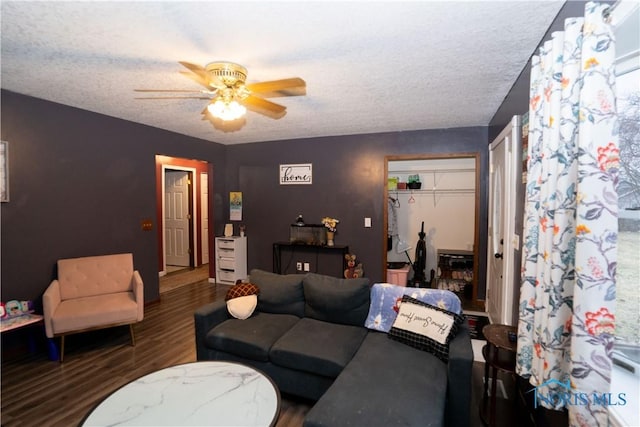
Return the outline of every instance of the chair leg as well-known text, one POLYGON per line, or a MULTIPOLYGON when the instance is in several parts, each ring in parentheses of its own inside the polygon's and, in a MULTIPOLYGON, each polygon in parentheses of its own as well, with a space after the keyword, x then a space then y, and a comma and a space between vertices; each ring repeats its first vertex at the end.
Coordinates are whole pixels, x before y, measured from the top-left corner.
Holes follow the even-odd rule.
POLYGON ((62 335, 61 337, 60 350, 60 355, 59 360, 61 364, 63 361, 65 345, 65 335, 62 335))
POLYGON ((133 346, 137 345, 135 343, 135 337, 134 333, 133 324, 130 324, 130 329, 131 345, 133 346))

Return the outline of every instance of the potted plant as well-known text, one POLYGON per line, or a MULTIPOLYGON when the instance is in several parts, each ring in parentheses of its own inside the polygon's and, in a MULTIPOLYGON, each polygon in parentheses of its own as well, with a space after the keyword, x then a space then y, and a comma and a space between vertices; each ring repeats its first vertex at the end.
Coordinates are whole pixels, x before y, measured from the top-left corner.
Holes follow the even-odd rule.
POLYGON ((334 218, 327 217, 322 218, 322 223, 327 230, 327 246, 334 246, 334 237, 337 230, 337 225, 339 222, 339 220, 334 218))
POLYGON ((418 174, 414 174, 416 175, 409 175, 408 179, 407 186, 410 189, 420 189, 421 185, 420 178, 418 174))

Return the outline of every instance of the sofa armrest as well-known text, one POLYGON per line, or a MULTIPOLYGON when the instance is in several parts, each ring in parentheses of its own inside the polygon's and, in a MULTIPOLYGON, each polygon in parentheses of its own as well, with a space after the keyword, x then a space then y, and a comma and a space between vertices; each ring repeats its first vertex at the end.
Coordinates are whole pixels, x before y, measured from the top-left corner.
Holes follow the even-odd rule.
POLYGON ((219 300, 201 307, 196 310, 194 314, 195 333, 197 360, 205 360, 206 348, 205 339, 208 332, 217 325, 230 318, 225 301, 223 300, 219 300))
POLYGON ((470 425, 470 413, 472 370, 474 357, 469 330, 468 322, 466 319, 460 327, 456 336, 450 343, 449 348, 447 399, 445 415, 445 424, 449 427, 465 427, 470 425))
POLYGON ((47 288, 43 296, 43 308, 45 328, 46 336, 49 338, 53 338, 54 334, 52 322, 52 317, 61 301, 60 285, 58 280, 53 280, 47 288))
POLYGON ((137 314, 137 322, 142 321, 144 317, 144 287, 142 279, 140 274, 138 270, 134 270, 132 280, 132 285, 134 297, 137 304, 138 309, 137 314))

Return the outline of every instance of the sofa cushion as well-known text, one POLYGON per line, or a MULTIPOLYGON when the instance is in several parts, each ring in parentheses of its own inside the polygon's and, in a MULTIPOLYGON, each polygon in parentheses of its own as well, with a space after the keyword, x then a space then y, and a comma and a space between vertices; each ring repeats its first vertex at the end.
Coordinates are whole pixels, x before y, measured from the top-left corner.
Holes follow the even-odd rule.
POLYGON ((132 292, 121 292, 111 294, 85 297, 66 300, 62 301, 57 307, 51 318, 53 329, 56 334, 62 334, 66 332, 82 330, 105 325, 126 323, 128 322, 133 323, 137 321, 138 307, 132 292))
POLYGON ((449 342, 455 337, 458 327, 465 321, 463 316, 422 302, 405 295, 402 299, 397 317, 389 333, 389 337, 411 346, 431 353, 443 361, 448 363, 449 347, 449 342))
POLYGON ((388 339, 385 333, 370 331, 351 361, 327 391, 311 409, 305 417, 304 427, 340 426, 444 426, 445 403, 447 392, 447 366, 433 355, 388 339))
POLYGON ((366 335, 367 329, 362 327, 330 323, 308 318, 303 318, 281 337, 271 348, 270 357, 272 363, 297 370, 318 374, 333 378, 338 375, 352 358, 366 335))
POLYGON ((250 281, 260 289, 258 300, 257 310, 265 313, 286 314, 291 314, 300 317, 304 317, 304 295, 302 282, 305 275, 299 274, 280 275, 257 269, 253 269, 250 273, 250 281))
POLYGON ((237 319, 243 320, 249 318, 253 313, 257 305, 257 295, 248 295, 245 296, 234 298, 226 302, 228 311, 231 316, 237 319))
POLYGON ((235 318, 244 320, 252 315, 257 305, 257 296, 259 293, 259 289, 255 284, 247 283, 238 283, 228 288, 225 298, 229 314, 235 318))
POLYGON ((280 337, 300 320, 297 316, 255 312, 257 313, 245 320, 235 319, 226 320, 209 331, 206 336, 205 343, 207 347, 258 361, 268 361, 270 348, 280 337))
POLYGON ((402 299, 403 295, 408 295, 416 299, 458 314, 462 313, 461 303, 459 297, 450 291, 425 288, 409 288, 386 283, 377 283, 372 286, 371 293, 371 301, 369 310, 365 325, 368 328, 388 333, 397 316, 399 303, 402 299))
POLYGON ((328 322, 350 325, 363 326, 369 309, 370 301, 370 295, 369 280, 365 278, 353 279, 340 279, 328 276, 309 273, 304 278, 303 283, 305 302, 305 317, 328 322))

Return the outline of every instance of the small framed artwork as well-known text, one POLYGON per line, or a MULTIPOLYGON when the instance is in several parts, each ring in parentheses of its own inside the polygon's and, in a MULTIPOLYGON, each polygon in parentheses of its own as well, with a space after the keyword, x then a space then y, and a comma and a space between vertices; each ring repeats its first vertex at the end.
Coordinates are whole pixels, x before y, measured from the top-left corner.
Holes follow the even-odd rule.
POLYGON ((9 163, 8 142, 4 141, 0 141, 0 202, 9 202, 9 163))
POLYGON ((242 221, 242 192, 230 192, 230 220, 235 221, 242 221))
POLYGON ((280 185, 289 185, 312 184, 312 163, 306 164, 281 164, 279 168, 279 181, 280 185))

